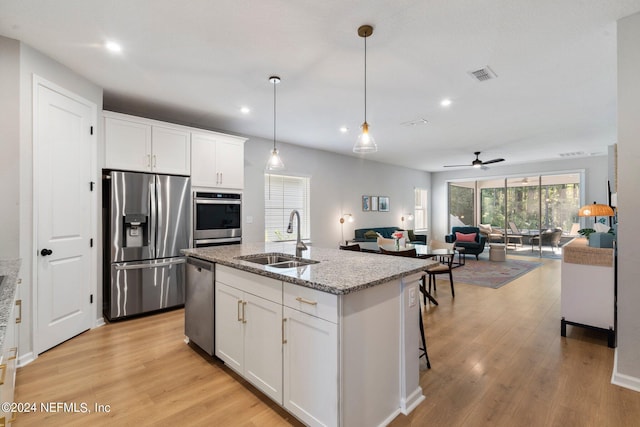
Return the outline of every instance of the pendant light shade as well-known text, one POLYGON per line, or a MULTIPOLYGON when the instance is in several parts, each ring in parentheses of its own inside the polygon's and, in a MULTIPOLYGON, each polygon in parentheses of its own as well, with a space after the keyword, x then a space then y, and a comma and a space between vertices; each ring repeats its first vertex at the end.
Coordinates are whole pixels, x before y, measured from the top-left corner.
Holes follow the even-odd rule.
POLYGON ((377 151, 377 146, 373 137, 369 132, 369 126, 367 122, 366 112, 367 104, 367 70, 366 47, 366 40, 373 32, 373 27, 369 25, 363 25, 358 28, 358 35, 364 39, 364 121, 361 127, 362 131, 357 140, 353 148, 353 152, 358 153, 369 153, 377 151))
POLYGON ((597 216, 614 216, 615 214, 613 210, 610 206, 602 204, 597 204, 594 200, 594 203, 590 205, 586 205, 580 208, 578 214, 580 217, 597 216))
POLYGON ((267 164, 267 170, 271 171, 276 170, 281 170, 285 167, 279 155, 279 152, 276 147, 276 85, 280 82, 280 78, 277 76, 270 76, 269 81, 273 84, 274 96, 274 106, 273 110, 274 114, 274 118, 273 123, 274 123, 273 136, 273 148, 271 152, 271 155, 267 164))

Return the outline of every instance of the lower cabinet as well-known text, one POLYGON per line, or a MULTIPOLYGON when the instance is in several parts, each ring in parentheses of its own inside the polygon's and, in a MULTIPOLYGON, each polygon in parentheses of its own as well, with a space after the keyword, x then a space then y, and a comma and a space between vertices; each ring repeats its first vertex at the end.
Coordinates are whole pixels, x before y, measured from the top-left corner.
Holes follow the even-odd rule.
POLYGON ((231 368, 305 424, 311 426, 354 426, 387 425, 400 413, 407 414, 424 399, 419 382, 419 335, 417 294, 419 274, 340 296, 216 264, 216 355, 231 368))
POLYGON ((283 348, 284 360, 284 407, 302 421, 310 426, 334 426, 338 424, 338 341, 337 324, 328 321, 285 306, 284 311, 284 344, 283 348))
MULTIPOLYGON (((243 290, 243 280, 233 282, 237 287, 231 286, 218 279, 220 267, 216 267, 216 355, 237 372, 272 399, 282 405, 282 307, 280 290, 280 301, 276 302, 253 294, 243 290)), ((256 276, 257 281, 252 288, 259 290, 262 281, 276 282, 267 284, 268 294, 276 283, 281 287, 281 282, 256 276)))
POLYGON ((306 424, 313 426, 335 426, 339 424, 338 417, 339 364, 338 349, 337 296, 222 266, 216 264, 216 313, 216 356, 264 393, 306 424))
MULTIPOLYGON (((21 311, 21 300, 17 300, 8 318, 3 347, 0 351, 0 402, 7 403, 14 403, 14 393, 17 365, 19 332, 18 325, 21 321, 22 314, 21 311)), ((0 426, 10 426, 15 421, 17 413, 9 411, 5 412, 3 407, 0 411, 0 426)))

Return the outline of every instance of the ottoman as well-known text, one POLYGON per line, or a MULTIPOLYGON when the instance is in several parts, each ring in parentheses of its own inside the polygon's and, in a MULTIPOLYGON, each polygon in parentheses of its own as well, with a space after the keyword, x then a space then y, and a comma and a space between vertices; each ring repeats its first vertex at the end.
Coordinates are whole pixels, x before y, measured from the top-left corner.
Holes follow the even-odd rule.
POLYGON ((504 244, 490 244, 490 246, 489 257, 490 261, 505 261, 506 257, 506 248, 504 244))

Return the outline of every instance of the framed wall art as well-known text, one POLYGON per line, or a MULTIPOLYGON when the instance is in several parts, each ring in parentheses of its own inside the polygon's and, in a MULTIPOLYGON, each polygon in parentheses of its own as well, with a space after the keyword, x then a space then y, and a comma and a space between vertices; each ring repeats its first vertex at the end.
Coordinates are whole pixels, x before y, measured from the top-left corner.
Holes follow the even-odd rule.
POLYGON ((370 211, 371 209, 371 201, 370 196, 362 196, 362 210, 365 211, 370 211))
POLYGON ((378 200, 378 196, 371 196, 370 201, 371 212, 372 211, 378 211, 378 207, 379 203, 378 200))
POLYGON ((378 210, 381 212, 389 212, 389 197, 387 196, 379 196, 378 199, 378 210))

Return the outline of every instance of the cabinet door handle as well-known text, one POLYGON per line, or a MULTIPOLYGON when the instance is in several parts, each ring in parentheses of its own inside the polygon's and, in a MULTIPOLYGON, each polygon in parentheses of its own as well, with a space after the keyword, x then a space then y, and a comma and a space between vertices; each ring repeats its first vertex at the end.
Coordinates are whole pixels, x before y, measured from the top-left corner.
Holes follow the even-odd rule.
POLYGON ((153 168, 155 169, 157 165, 157 160, 156 155, 153 155, 153 168))
POLYGON ((242 321, 243 319, 242 320, 241 310, 242 300, 238 300, 237 303, 238 303, 237 312, 237 319, 238 321, 242 321))
POLYGON ((149 154, 146 155, 147 159, 147 167, 151 168, 151 155, 149 154))
POLYGON ((287 343, 287 341, 285 337, 285 324, 287 320, 288 319, 284 318, 282 320, 282 343, 285 344, 287 343))
POLYGON ((15 322, 17 324, 21 323, 22 317, 22 303, 21 299, 15 301, 15 303, 18 308, 19 312, 18 316, 16 317, 15 322))
POLYGON ((224 183, 223 182, 223 174, 224 173, 220 172, 220 184, 224 183))
POLYGON ((314 306, 318 304, 316 301, 313 301, 305 299, 301 297, 296 297, 296 301, 310 305, 314 306))
POLYGON ((245 308, 247 303, 248 302, 244 301, 242 303, 242 323, 247 323, 245 315, 245 308))

